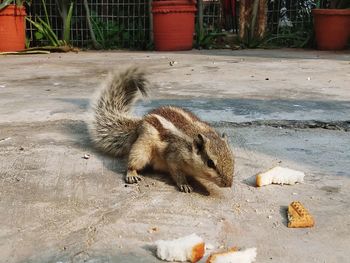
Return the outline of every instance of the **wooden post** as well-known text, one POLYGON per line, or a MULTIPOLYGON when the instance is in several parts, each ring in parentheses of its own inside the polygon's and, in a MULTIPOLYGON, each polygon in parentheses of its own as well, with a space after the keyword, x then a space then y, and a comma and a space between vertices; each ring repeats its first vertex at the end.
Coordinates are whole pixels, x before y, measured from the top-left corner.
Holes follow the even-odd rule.
POLYGON ((260 39, 264 38, 266 33, 267 23, 267 18, 268 4, 267 0, 261 0, 259 1, 258 20, 258 26, 256 34, 256 36, 260 39))
POLYGON ((259 39, 263 38, 266 32, 267 20, 267 0, 240 0, 239 23, 239 36, 242 41, 247 43, 253 39, 259 39))
POLYGON ((258 16, 259 2, 261 0, 254 0, 253 5, 252 3, 252 8, 251 12, 252 12, 251 18, 250 31, 250 39, 254 39, 256 35, 256 32, 257 24, 256 24, 258 16))
POLYGON ((251 18, 252 6, 253 0, 242 0, 240 1, 239 18, 239 36, 242 41, 247 41, 249 37, 250 26, 251 22, 250 23, 251 18))

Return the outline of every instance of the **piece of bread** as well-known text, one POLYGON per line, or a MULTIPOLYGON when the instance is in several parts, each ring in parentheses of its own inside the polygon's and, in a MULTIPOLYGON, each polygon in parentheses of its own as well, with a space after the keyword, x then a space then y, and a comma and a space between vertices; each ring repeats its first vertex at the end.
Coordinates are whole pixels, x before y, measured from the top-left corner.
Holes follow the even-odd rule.
POLYGON ((209 258, 207 259, 206 263, 250 263, 255 261, 257 253, 255 248, 249 248, 247 249, 242 251, 238 251, 235 249, 230 249, 228 252, 218 253, 211 254, 209 258))
POLYGON ((288 207, 288 227, 291 228, 299 228, 310 227, 314 226, 314 220, 313 218, 304 206, 298 201, 293 201, 288 207))
POLYGON ((294 170, 287 168, 277 166, 263 173, 261 173, 257 174, 256 179, 256 185, 260 187, 261 186, 272 184, 293 184, 303 182, 303 179, 305 175, 303 172, 294 170))
POLYGON ((157 255, 160 259, 168 261, 179 261, 183 262, 185 261, 196 262, 200 260, 203 256, 205 251, 205 244, 202 238, 194 234, 188 236, 180 238, 173 240, 159 240, 155 242, 157 247, 157 255))

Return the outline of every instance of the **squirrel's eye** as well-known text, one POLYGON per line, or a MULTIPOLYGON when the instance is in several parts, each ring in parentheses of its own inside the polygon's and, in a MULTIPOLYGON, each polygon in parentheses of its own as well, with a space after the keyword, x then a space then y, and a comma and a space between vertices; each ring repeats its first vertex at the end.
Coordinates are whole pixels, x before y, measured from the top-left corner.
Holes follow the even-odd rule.
POLYGON ((213 161, 214 160, 208 159, 207 161, 207 165, 210 169, 211 168, 215 169, 215 165, 213 161))

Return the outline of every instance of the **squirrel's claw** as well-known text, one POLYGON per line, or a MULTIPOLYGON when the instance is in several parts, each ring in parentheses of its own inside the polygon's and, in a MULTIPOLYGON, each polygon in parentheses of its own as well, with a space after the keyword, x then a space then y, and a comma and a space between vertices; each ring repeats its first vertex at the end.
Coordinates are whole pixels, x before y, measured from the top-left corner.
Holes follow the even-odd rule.
POLYGON ((183 184, 179 186, 181 192, 189 193, 192 192, 193 188, 189 185, 187 184, 183 184))
POLYGON ((126 183, 131 184, 137 183, 142 180, 142 177, 141 177, 137 175, 136 176, 134 175, 132 176, 126 176, 126 180, 125 178, 126 183))

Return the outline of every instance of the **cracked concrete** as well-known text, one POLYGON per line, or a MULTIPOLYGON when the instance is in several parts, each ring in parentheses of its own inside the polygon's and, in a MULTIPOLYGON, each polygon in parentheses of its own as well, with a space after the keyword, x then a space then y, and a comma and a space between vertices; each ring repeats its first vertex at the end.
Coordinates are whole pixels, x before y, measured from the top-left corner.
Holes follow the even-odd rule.
POLYGON ((217 248, 223 246, 258 247, 257 262, 346 262, 350 240, 350 172, 350 137, 348 131, 350 117, 350 54, 325 52, 290 50, 244 50, 240 51, 197 51, 173 53, 139 52, 89 52, 32 56, 0 56, 1 73, 0 78, 0 219, 0 262, 159 262, 154 255, 153 242, 158 239, 171 239, 195 232, 217 248), (236 159, 235 181, 232 189, 221 189, 205 182, 192 182, 196 188, 193 194, 180 194, 166 176, 150 171, 145 172, 144 180, 138 185, 124 185, 125 161, 107 156, 95 151, 89 140, 86 123, 89 117, 89 102, 96 88, 109 70, 137 64, 148 70, 153 88, 149 99, 136 105, 135 113, 140 115, 158 105, 173 104, 187 108, 228 134, 236 159), (268 186, 257 189, 254 185, 255 174, 278 164, 306 172, 305 183, 293 186, 268 186), (293 200, 301 200, 315 217, 316 226, 309 229, 287 229, 286 207, 293 200), (92 156, 88 159, 81 158, 87 153, 92 156), (179 62, 170 67, 169 61, 179 62), (156 226, 158 231, 149 231, 156 226))

